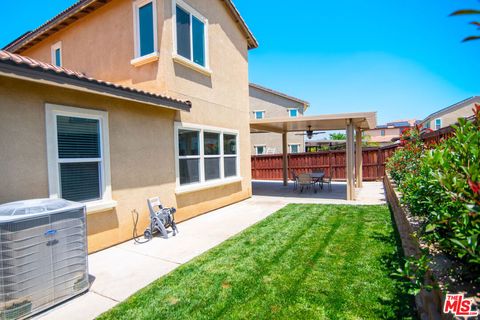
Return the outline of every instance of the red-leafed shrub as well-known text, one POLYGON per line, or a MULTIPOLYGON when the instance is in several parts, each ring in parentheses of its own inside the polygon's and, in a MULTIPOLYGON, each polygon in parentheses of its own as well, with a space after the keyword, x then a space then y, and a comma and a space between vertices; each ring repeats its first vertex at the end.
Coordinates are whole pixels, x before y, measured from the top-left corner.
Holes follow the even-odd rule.
POLYGON ((458 259, 462 260, 478 272, 480 265, 480 105, 476 105, 474 111, 475 117, 473 121, 459 119, 458 124, 454 126, 454 134, 451 138, 440 141, 431 149, 427 149, 421 140, 417 129, 408 131, 402 138, 404 145, 390 159, 387 166, 391 176, 397 183, 402 194, 402 200, 408 207, 413 215, 420 217, 425 223, 420 238, 434 244, 445 252, 458 259))

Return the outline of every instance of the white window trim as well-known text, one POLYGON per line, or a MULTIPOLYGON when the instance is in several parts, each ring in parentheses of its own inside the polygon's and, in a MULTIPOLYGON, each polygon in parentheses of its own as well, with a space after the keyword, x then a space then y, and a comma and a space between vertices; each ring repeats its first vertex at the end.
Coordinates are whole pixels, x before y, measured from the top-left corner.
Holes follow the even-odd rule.
POLYGON ((174 61, 201 73, 205 75, 211 75, 212 73, 210 68, 209 49, 209 28, 208 19, 206 18, 191 6, 182 0, 172 0, 172 19, 173 27, 172 25, 173 35, 173 51, 172 55, 174 61), (198 19, 203 22, 205 26, 204 30, 204 34, 205 66, 201 66, 193 61, 193 41, 192 32, 190 32, 190 51, 191 60, 184 57, 178 54, 177 47, 177 33, 176 26, 177 22, 176 17, 176 8, 177 4, 179 6, 190 14, 190 25, 192 29, 192 16, 194 16, 198 19))
POLYGON ((59 41, 58 42, 52 45, 51 48, 51 60, 52 64, 56 66, 56 50, 59 49, 60 49, 60 67, 64 66, 63 65, 63 56, 62 47, 62 43, 63 42, 59 41))
POLYGON ((296 153, 301 153, 301 148, 300 150, 301 144, 288 144, 289 153, 293 153, 292 150, 292 146, 298 146, 298 152, 296 153))
POLYGON ((265 144, 261 145, 254 145, 255 153, 257 155, 262 155, 266 154, 266 146, 265 144), (265 152, 265 153, 259 154, 257 148, 258 147, 263 147, 265 152))
POLYGON ((133 10, 134 39, 134 59, 131 60, 131 64, 136 67, 152 62, 159 60, 158 45, 158 29, 157 6, 157 0, 137 0, 132 2, 133 10), (153 17, 153 24, 154 48, 154 52, 143 56, 140 55, 140 39, 139 16, 139 9, 148 3, 152 3, 153 17))
POLYGON ((290 118, 298 118, 299 116, 299 109, 295 108, 288 108, 287 111, 290 118), (297 115, 296 116, 292 116, 290 112, 291 111, 293 110, 296 110, 297 111, 297 115))
POLYGON ((443 124, 442 119, 440 118, 436 118, 434 121, 434 126, 435 130, 441 129, 443 124), (438 129, 437 126, 437 120, 441 121, 440 122, 440 125, 438 129))
POLYGON ((266 111, 264 110, 254 110, 253 112, 255 120, 260 120, 265 119, 265 117, 266 111), (262 118, 260 119, 257 118, 256 115, 259 112, 263 113, 262 114, 262 118))
POLYGON ((102 157, 101 166, 101 185, 102 199, 94 201, 86 202, 87 212, 92 213, 109 210, 117 206, 117 202, 112 200, 111 176, 110 167, 109 133, 108 122, 108 113, 103 111, 79 108, 65 106, 52 104, 45 104, 46 116, 46 132, 48 171, 49 191, 50 198, 59 198, 60 194, 60 185, 59 166, 57 132, 57 116, 59 115, 86 118, 99 120, 102 141, 101 146, 101 153, 102 157))
POLYGON ((174 145, 176 184, 176 194, 180 194, 193 192, 242 181, 242 178, 240 172, 240 138, 238 130, 215 127, 188 123, 175 122, 174 127, 174 145), (200 178, 200 182, 180 186, 179 158, 198 158, 198 156, 190 156, 180 157, 178 145, 179 141, 178 134, 179 130, 184 130, 199 131, 199 142, 200 162, 199 164, 200 168, 199 172, 200 178), (205 172, 204 161, 205 157, 204 152, 204 140, 203 133, 205 132, 220 133, 220 179, 205 181, 205 172), (236 135, 236 155, 224 155, 223 135, 225 134, 236 135), (224 159, 227 157, 236 157, 236 161, 237 175, 230 177, 224 177, 224 159))

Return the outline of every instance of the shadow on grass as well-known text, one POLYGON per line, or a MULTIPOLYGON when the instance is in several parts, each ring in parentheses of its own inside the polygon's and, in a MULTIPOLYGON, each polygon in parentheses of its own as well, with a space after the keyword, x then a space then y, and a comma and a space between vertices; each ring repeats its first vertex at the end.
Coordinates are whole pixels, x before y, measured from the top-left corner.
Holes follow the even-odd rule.
MULTIPOLYGON (((390 210, 392 232, 388 235, 379 233, 375 233, 371 238, 375 240, 386 244, 395 249, 389 252, 385 252, 381 257, 381 262, 386 274, 395 282, 395 297, 391 300, 386 300, 378 299, 383 304, 387 304, 396 313, 396 319, 418 319, 418 314, 416 308, 414 296, 408 293, 408 281, 401 279, 393 274, 399 266, 403 264, 404 255, 401 240, 392 210, 389 205, 389 212, 390 210)), ((380 318, 385 319, 386 318, 379 315, 380 318)))

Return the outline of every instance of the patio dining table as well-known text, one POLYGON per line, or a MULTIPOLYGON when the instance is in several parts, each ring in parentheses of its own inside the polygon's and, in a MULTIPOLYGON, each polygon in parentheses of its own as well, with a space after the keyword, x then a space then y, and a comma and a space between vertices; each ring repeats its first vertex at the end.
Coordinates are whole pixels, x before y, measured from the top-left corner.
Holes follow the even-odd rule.
POLYGON ((325 173, 323 172, 313 172, 309 174, 311 175, 310 176, 313 182, 314 181, 315 183, 319 183, 319 187, 323 190, 323 179, 325 175, 325 173))

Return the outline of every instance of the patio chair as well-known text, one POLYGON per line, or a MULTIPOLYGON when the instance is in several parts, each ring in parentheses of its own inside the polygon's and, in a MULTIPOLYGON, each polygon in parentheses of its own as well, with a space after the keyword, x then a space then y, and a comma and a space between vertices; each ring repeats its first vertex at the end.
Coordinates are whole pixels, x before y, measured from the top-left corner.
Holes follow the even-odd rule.
POLYGON ((311 177, 310 174, 300 174, 298 177, 298 185, 300 188, 300 192, 303 192, 304 188, 308 189, 311 187, 313 187, 314 193, 316 193, 315 182, 311 177))
POLYGON ((295 172, 294 170, 291 170, 292 179, 294 183, 294 186, 293 190, 296 190, 298 186, 298 176, 295 172))
POLYGON ((328 187, 329 192, 332 192, 332 178, 331 176, 329 177, 324 177, 322 183, 322 188, 325 183, 328 187))

